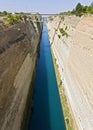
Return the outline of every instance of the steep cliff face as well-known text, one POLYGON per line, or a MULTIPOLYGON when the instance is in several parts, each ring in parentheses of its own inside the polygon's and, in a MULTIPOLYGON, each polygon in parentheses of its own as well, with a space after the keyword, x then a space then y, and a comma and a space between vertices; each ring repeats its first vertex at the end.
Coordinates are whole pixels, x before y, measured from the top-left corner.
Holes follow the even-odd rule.
MULTIPOLYGON (((39 24, 31 21, 31 16, 26 16, 28 17, 24 20, 14 25, 8 27, 4 27, 3 31, 0 32, 0 130, 20 130, 21 128, 23 129, 27 123, 28 119, 27 117, 24 117, 29 115, 29 109, 31 106, 31 100, 30 102, 28 101, 30 97, 32 100, 32 95, 33 87, 32 85, 33 81, 33 77, 35 73, 36 61, 37 61, 40 37, 42 29, 42 25, 40 22, 39 24)), ((38 15, 37 17, 40 19, 41 17, 38 15)))
POLYGON ((73 16, 64 16, 64 18, 61 22, 59 26, 58 28, 58 26, 59 20, 60 22, 60 18, 58 15, 56 18, 55 16, 51 22, 48 18, 47 26, 49 31, 49 36, 51 44, 52 42, 51 47, 52 49, 58 64, 60 73, 64 86, 67 96, 69 102, 71 106, 76 122, 79 130, 89 130, 93 129, 93 82, 93 43, 93 16, 85 16, 81 18, 73 16), (61 34, 64 32, 60 31, 60 28, 64 28, 63 29, 66 35, 61 34), (53 40, 53 38, 55 32, 55 36, 53 40), (56 32, 55 30, 56 27, 56 32))

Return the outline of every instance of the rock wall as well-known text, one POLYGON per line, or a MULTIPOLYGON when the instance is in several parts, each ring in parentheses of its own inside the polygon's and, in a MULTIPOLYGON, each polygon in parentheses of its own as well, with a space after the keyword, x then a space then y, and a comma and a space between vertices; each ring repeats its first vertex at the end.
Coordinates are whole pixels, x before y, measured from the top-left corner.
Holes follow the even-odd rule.
POLYGON ((84 16, 81 18, 74 16, 64 16, 64 17, 59 26, 58 25, 59 21, 60 23, 60 16, 54 16, 52 20, 48 19, 47 21, 47 25, 49 33, 50 43, 52 43, 51 46, 59 67, 59 71, 61 76, 67 96, 69 102, 71 107, 79 130, 92 130, 93 128, 93 16, 84 16), (62 35, 60 32, 60 28, 63 28, 66 32, 68 35, 67 37, 62 35), (60 35, 60 39, 59 37, 58 35, 60 35))
MULTIPOLYGON (((18 23, 7 28, 4 28, 4 30, 0 32, 0 130, 14 130, 27 129, 27 126, 29 118, 31 111, 32 104, 33 88, 34 77, 35 73, 36 65, 37 60, 39 51, 39 45, 40 37, 42 30, 42 23, 37 24, 39 23, 33 22, 30 20, 31 16, 27 15, 26 19, 25 19, 19 23, 18 23)), ((40 19, 41 19, 41 15, 36 16, 40 19)))

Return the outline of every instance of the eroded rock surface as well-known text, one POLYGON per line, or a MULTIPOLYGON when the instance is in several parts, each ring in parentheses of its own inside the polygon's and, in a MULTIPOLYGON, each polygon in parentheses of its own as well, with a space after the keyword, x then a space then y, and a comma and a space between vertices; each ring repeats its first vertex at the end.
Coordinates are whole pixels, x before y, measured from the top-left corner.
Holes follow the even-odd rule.
MULTIPOLYGON (((20 130, 21 128, 24 129, 24 123, 26 123, 27 119, 27 117, 23 117, 28 115, 26 114, 29 114, 28 104, 29 97, 32 98, 32 96, 33 86, 31 85, 33 81, 33 77, 35 73, 36 62, 37 60, 39 50, 39 45, 40 37, 42 29, 42 24, 40 23, 35 23, 31 21, 30 16, 27 15, 27 18, 20 22, 14 25, 11 25, 7 27, 4 25, 2 30, 0 30, 0 130, 20 130), (30 92, 30 97, 29 94, 29 90, 30 92)), ((38 15, 37 17, 40 19, 42 17, 38 15)), ((30 103, 29 107, 30 107, 32 102, 29 102, 30 103)))
POLYGON ((69 102, 71 106, 76 122, 79 130, 92 130, 93 128, 93 16, 84 16, 81 18, 74 16, 64 16, 64 19, 60 21, 60 16, 55 16, 57 17, 53 17, 53 20, 48 19, 47 26, 49 31, 49 35, 51 46, 52 49, 56 59, 57 63, 59 67, 59 71, 61 76, 67 96, 69 102), (63 36, 60 32, 60 28, 62 28, 67 32, 68 36, 69 37, 63 36), (59 28, 58 25, 59 21, 60 23, 59 28), (55 34, 55 38, 54 35, 54 33, 55 34), (60 36, 60 37, 58 36, 59 34, 60 36))

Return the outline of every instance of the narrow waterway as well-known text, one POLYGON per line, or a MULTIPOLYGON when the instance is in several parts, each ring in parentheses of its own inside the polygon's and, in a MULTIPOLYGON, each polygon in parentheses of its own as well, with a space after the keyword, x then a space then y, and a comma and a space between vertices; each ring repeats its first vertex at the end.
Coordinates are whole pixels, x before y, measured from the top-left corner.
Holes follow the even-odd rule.
POLYGON ((35 84, 34 102, 33 111, 30 122, 29 126, 29 130, 65 130, 65 126, 63 114, 61 106, 60 99, 58 91, 57 83, 54 68, 51 53, 49 40, 48 38, 48 34, 46 26, 46 23, 43 24, 43 29, 41 41, 40 46, 40 56, 38 60, 36 75, 35 84))

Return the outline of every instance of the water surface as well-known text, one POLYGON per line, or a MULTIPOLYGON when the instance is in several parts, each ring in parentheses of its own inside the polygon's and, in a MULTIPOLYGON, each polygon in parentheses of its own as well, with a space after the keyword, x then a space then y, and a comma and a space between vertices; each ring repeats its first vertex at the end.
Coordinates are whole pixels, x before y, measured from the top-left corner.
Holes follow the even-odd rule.
POLYGON ((65 126, 63 114, 60 101, 60 97, 59 96, 57 83, 54 68, 51 53, 50 49, 50 45, 49 41, 48 36, 46 25, 46 23, 43 24, 43 29, 41 41, 40 46, 40 56, 38 60, 36 75, 35 84, 34 102, 33 113, 32 113, 30 122, 29 126, 29 130, 65 130, 65 126))

